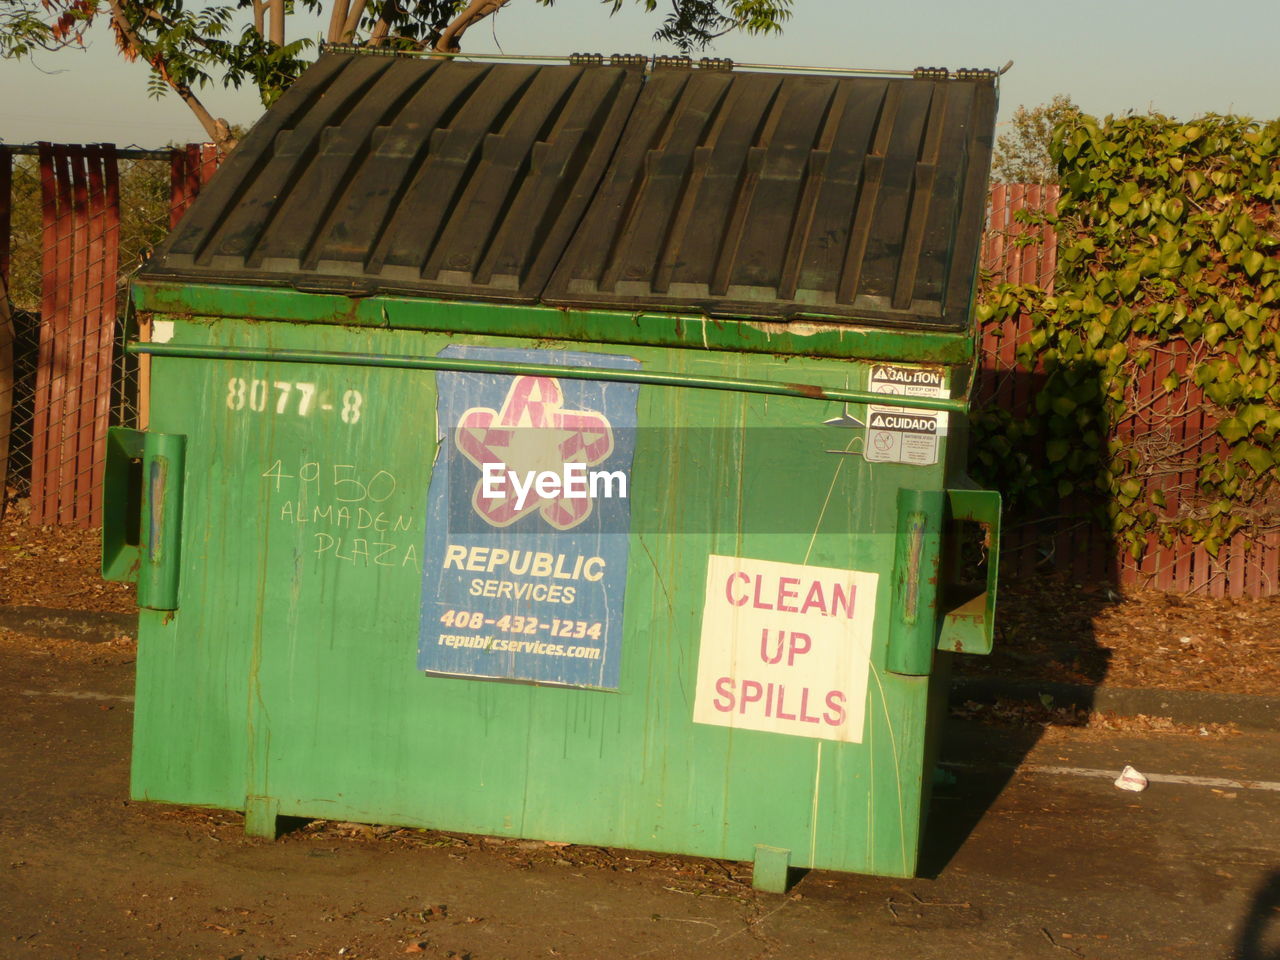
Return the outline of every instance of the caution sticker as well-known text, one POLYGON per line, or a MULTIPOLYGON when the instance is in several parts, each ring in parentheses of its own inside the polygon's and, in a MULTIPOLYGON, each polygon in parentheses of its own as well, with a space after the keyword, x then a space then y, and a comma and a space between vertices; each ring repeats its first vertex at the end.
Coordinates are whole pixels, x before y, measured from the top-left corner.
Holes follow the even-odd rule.
MULTIPOLYGON (((947 434, 947 412, 912 408, 869 405, 864 452, 866 460, 874 462, 902 463, 925 466, 938 463, 939 437, 947 434)), ((914 367, 884 364, 878 364, 872 367, 869 383, 870 392, 888 395, 944 398, 948 396, 944 371, 939 368, 914 367)))
POLYGON ((943 371, 938 368, 924 368, 879 364, 872 367, 869 386, 870 392, 891 395, 916 396, 940 398, 947 396, 943 371))

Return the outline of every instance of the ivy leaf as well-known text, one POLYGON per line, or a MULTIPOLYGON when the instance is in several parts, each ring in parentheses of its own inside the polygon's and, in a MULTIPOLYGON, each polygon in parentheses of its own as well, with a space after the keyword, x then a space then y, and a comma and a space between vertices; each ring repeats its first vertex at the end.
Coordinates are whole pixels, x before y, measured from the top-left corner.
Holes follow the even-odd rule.
POLYGON ((1205 342, 1211 347, 1216 346, 1220 339, 1229 332, 1229 327, 1224 322, 1215 322, 1208 325, 1204 330, 1202 336, 1205 342))
POLYGON ((1218 406, 1227 407, 1239 400, 1242 395, 1242 389, 1238 381, 1230 381, 1209 383, 1204 388, 1206 395, 1218 406))
POLYGON ((1249 434, 1249 430, 1239 418, 1233 417, 1220 422, 1217 427, 1217 432, 1230 443, 1234 444, 1249 434))
POLYGON ((1125 296, 1131 295, 1137 288, 1140 281, 1140 276, 1137 270, 1130 269, 1122 271, 1116 275, 1115 282, 1117 289, 1125 296))
POLYGON ((1180 382, 1176 374, 1171 373, 1163 378, 1161 382, 1162 387, 1166 393, 1170 393, 1176 389, 1180 382))
POLYGON ((1242 260, 1242 264, 1250 277, 1256 277, 1261 269, 1266 259, 1262 252, 1257 250, 1252 250, 1244 254, 1242 260))
POLYGON ((1262 447, 1251 445, 1239 452, 1239 459, 1249 464, 1257 475, 1261 476, 1275 465, 1275 457, 1271 451, 1262 447))
POLYGON ((1264 404, 1246 404, 1240 410, 1237 416, 1247 430, 1252 430, 1256 425, 1265 421, 1269 409, 1264 404))
POLYGON ((1068 454, 1070 450, 1070 442, 1064 439, 1059 438, 1048 440, 1045 450, 1047 459, 1052 463, 1056 463, 1064 459, 1068 454))

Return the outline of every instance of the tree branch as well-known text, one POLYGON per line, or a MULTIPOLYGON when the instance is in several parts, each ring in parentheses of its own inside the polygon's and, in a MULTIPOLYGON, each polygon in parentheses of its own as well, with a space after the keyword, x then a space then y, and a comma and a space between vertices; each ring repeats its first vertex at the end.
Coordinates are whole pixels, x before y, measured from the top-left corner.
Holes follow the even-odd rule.
POLYGON ((341 42, 343 29, 347 16, 350 0, 332 0, 333 4, 326 38, 328 42, 333 43, 341 42))
POLYGON ((125 14, 120 0, 108 0, 112 21, 117 31, 119 41, 127 56, 131 57, 143 56, 167 85, 176 92, 193 113, 211 139, 223 153, 228 152, 237 144, 230 136, 229 126, 225 120, 214 118, 187 84, 173 79, 163 58, 157 54, 147 55, 136 32, 125 14))
POLYGON ((265 38, 266 34, 265 18, 267 6, 266 0, 253 0, 253 19, 255 31, 261 36, 265 38))
POLYGON ((395 0, 385 0, 381 12, 371 32, 367 42, 367 46, 381 46, 390 33, 390 19, 399 17, 402 12, 395 0))
POLYGON ((358 28, 360 20, 364 13, 368 0, 352 0, 343 28, 343 32, 339 42, 351 42, 358 28))
POLYGON ((267 0, 271 15, 270 24, 270 42, 277 46, 283 46, 285 42, 285 0, 267 0))
POLYGON ((467 29, 475 23, 496 12, 511 0, 471 0, 468 4, 443 31, 434 46, 435 51, 443 53, 455 53, 460 51, 460 39, 467 29))

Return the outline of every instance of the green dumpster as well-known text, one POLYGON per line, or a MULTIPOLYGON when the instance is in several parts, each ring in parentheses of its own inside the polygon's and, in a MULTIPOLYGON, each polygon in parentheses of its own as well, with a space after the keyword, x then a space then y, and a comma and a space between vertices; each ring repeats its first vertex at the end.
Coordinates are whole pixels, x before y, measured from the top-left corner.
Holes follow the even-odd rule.
POLYGON ((966 412, 976 364, 972 305, 996 103, 995 77, 985 70, 877 75, 744 70, 720 61, 579 57, 557 64, 459 62, 329 48, 248 134, 141 274, 132 294, 153 333, 128 347, 152 365, 148 431, 115 430, 110 443, 103 574, 137 582, 140 619, 132 797, 245 811, 248 832, 274 836, 279 816, 338 819, 752 860, 758 887, 781 889, 788 865, 911 877, 917 866, 952 653, 990 650, 1000 501, 965 478, 966 412))

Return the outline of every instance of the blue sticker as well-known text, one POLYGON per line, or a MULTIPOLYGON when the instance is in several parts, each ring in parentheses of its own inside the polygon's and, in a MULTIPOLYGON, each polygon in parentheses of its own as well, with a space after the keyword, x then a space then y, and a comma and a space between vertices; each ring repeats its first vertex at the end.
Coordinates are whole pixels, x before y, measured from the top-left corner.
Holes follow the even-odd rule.
MULTIPOLYGON (((630 524, 630 483, 635 443, 637 384, 554 377, 461 372, 437 373, 437 446, 428 496, 418 668, 430 673, 609 689, 618 688, 630 524)), ((639 361, 624 356, 450 345, 440 356, 585 368, 640 369, 639 361)))

